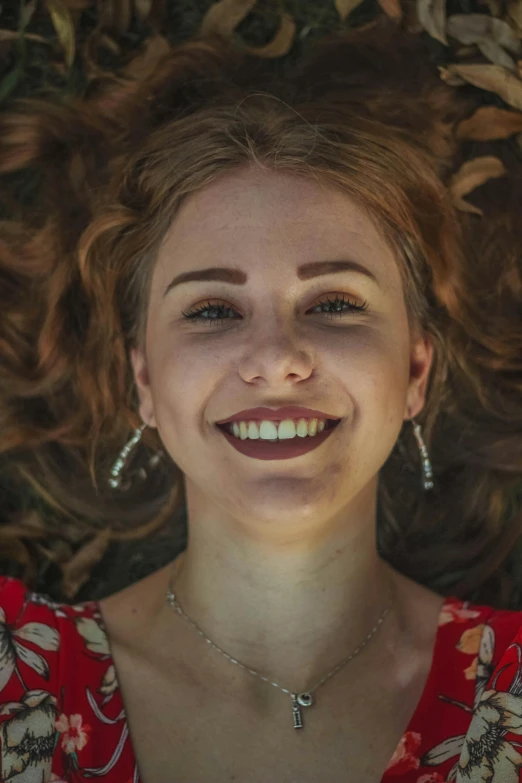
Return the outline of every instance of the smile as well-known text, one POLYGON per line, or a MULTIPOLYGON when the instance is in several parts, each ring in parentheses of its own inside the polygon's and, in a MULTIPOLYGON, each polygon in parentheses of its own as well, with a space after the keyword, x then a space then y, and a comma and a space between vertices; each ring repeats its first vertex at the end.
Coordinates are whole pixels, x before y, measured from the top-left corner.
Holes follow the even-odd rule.
POLYGON ((310 435, 303 437, 298 436, 273 442, 269 440, 255 439, 241 439, 228 432, 224 425, 216 425, 231 446, 244 455, 255 459, 270 460, 288 459, 298 457, 314 450, 330 437, 342 420, 334 421, 329 420, 323 432, 312 436, 310 435))

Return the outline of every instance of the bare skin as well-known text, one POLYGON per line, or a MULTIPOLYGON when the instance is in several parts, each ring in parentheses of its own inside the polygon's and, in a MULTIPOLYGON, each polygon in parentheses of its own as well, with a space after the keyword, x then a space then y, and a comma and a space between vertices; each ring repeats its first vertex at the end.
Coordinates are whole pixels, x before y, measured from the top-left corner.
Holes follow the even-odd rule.
MULTIPOLYGON (((212 649, 183 618, 169 607, 168 630, 176 635, 177 644, 165 646, 165 629, 158 623, 158 598, 164 602, 171 563, 140 582, 99 602, 110 643, 142 783, 212 783, 239 781, 293 783, 296 779, 309 783, 324 779, 326 770, 331 783, 345 783, 348 777, 361 783, 379 783, 422 695, 431 665, 438 619, 444 598, 392 570, 397 589, 395 615, 388 616, 365 648, 316 692, 314 706, 303 710, 303 730, 294 730, 289 695, 248 674, 212 649)), ((368 632, 376 623, 368 618, 368 632)), ((293 683, 280 682, 286 688, 293 683)))
POLYGON ((170 227, 153 270, 144 345, 130 351, 143 422, 158 429, 164 447, 181 470, 185 484, 189 537, 175 580, 175 591, 186 614, 221 648, 247 666, 296 691, 307 691, 362 642, 381 614, 391 594, 395 605, 366 648, 317 691, 317 703, 304 711, 305 730, 293 730, 289 696, 234 665, 212 648, 165 602, 166 568, 102 604, 144 783, 170 781, 286 780, 317 781, 327 768, 330 781, 344 780, 379 781, 419 701, 430 665, 441 597, 397 574, 377 553, 375 531, 379 472, 394 447, 404 422, 423 409, 433 351, 431 340, 409 324, 398 263, 371 218, 347 194, 309 179, 249 167, 225 176, 186 200, 170 227), (258 460, 238 453, 214 424, 246 407, 311 406, 343 420, 326 441, 309 453, 287 460, 258 460), (233 267, 244 282, 195 281, 166 289, 182 273, 223 266, 233 267), (304 278, 299 269, 304 263, 350 259, 365 267, 366 275, 353 269, 304 278), (327 302, 343 297, 343 316, 333 316, 327 302), (183 315, 206 306, 207 321, 197 322, 183 315), (208 325, 210 314, 227 319, 208 325))

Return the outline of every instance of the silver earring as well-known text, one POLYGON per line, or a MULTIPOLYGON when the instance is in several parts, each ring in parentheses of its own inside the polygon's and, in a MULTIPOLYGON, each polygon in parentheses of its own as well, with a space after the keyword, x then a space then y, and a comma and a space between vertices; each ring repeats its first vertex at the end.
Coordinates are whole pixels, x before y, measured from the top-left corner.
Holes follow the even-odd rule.
MULTIPOLYGON (((122 449, 111 470, 111 478, 108 480, 109 486, 113 489, 127 490, 131 485, 131 481, 127 481, 125 485, 122 485, 121 474, 127 459, 130 452, 139 441, 146 426, 144 423, 140 428, 136 429, 134 434, 122 449)), ((432 468, 427 449, 423 439, 420 425, 415 422, 413 418, 411 420, 415 437, 417 441, 421 455, 423 472, 423 484, 425 492, 434 488, 434 484, 432 480, 433 476, 432 468)), ((160 459, 163 452, 159 451, 150 459, 149 464, 151 467, 155 467, 160 459)))
POLYGON ((412 418, 411 421, 413 426, 413 430, 419 449, 421 455, 423 474, 423 482, 424 490, 428 491, 434 488, 432 467, 427 448, 423 439, 420 425, 412 418))
MULTIPOLYGON (((122 484, 122 478, 121 474, 130 452, 139 441, 146 426, 145 422, 140 428, 136 429, 132 437, 124 446, 118 456, 111 470, 111 477, 108 481, 109 486, 113 489, 127 490, 130 487, 132 482, 128 480, 125 484, 122 484)), ((155 467, 164 453, 161 449, 157 453, 152 456, 149 462, 149 467, 155 467)), ((142 468, 139 473, 145 479, 146 473, 142 468)))

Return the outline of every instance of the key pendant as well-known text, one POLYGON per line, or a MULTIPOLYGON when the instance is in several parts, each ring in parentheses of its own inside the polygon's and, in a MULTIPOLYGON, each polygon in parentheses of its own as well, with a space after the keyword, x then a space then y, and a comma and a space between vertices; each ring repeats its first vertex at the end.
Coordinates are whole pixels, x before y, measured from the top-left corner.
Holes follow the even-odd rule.
POLYGON ((291 693, 294 723, 294 728, 298 729, 303 727, 301 709, 300 711, 300 706, 307 707, 311 706, 313 703, 312 695, 309 693, 291 693))

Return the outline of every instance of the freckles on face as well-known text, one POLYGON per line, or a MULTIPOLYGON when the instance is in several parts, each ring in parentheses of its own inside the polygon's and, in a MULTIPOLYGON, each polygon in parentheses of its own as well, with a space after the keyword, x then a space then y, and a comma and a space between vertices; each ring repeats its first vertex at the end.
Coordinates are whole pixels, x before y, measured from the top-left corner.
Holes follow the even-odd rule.
POLYGON ((248 171, 229 175, 188 199, 170 229, 153 274, 147 326, 147 351, 151 388, 159 428, 173 429, 180 435, 242 408, 257 405, 268 399, 305 400, 317 407, 335 404, 335 410, 355 424, 362 421, 367 436, 401 421, 408 383, 409 333, 400 275, 393 255, 366 214, 344 193, 321 186, 316 182, 277 173, 248 171), (318 260, 348 258, 357 258, 377 276, 378 286, 357 274, 331 274, 312 280, 299 280, 296 271, 302 263, 318 260), (245 285, 238 286, 223 282, 187 283, 163 296, 166 286, 176 274, 213 267, 236 267, 249 277, 245 285), (307 312, 317 299, 339 293, 371 304, 365 315, 327 320, 307 312), (185 321, 181 313, 210 300, 234 307, 235 312, 225 324, 215 325, 185 321))
MULTIPOLYGON (((267 329, 266 344, 260 337, 253 339, 232 325, 219 338, 191 333, 180 335, 174 331, 158 340, 155 346, 151 384, 154 390, 156 415, 162 429, 175 432, 179 450, 179 439, 192 440, 198 431, 202 433, 208 425, 213 426, 215 421, 243 407, 253 406, 267 394, 268 381, 263 382, 263 369, 270 365, 272 373, 278 360, 276 348, 270 348, 271 336, 267 329), (228 399, 227 390, 233 390, 233 395, 228 399)), ((300 345, 307 355, 316 357, 315 361, 306 363, 307 379, 304 370, 300 383, 293 387, 293 398, 300 400, 305 396, 302 390, 315 371, 320 379, 314 399, 323 404, 350 423, 351 437, 378 442, 389 432, 391 441, 402 425, 402 412, 408 384, 408 340, 407 323, 401 324, 398 317, 393 327, 386 318, 377 318, 367 325, 353 326, 348 329, 327 326, 317 330, 300 345)), ((298 371, 305 366, 300 364, 292 369, 292 347, 287 347, 286 362, 287 372, 298 371)), ((277 377, 284 380, 285 371, 277 377)), ((210 332, 218 327, 205 327, 210 332)), ((299 352, 296 342, 293 350, 299 352)))
POLYGON ((387 318, 372 322, 371 326, 354 329, 347 335, 341 350, 335 357, 339 370, 337 371, 343 387, 349 392, 354 404, 353 415, 355 425, 364 423, 364 431, 369 437, 369 430, 373 431, 376 437, 392 424, 400 429, 402 418, 402 411, 408 386, 408 351, 409 345, 407 324, 402 324, 399 316, 392 325, 387 318))

